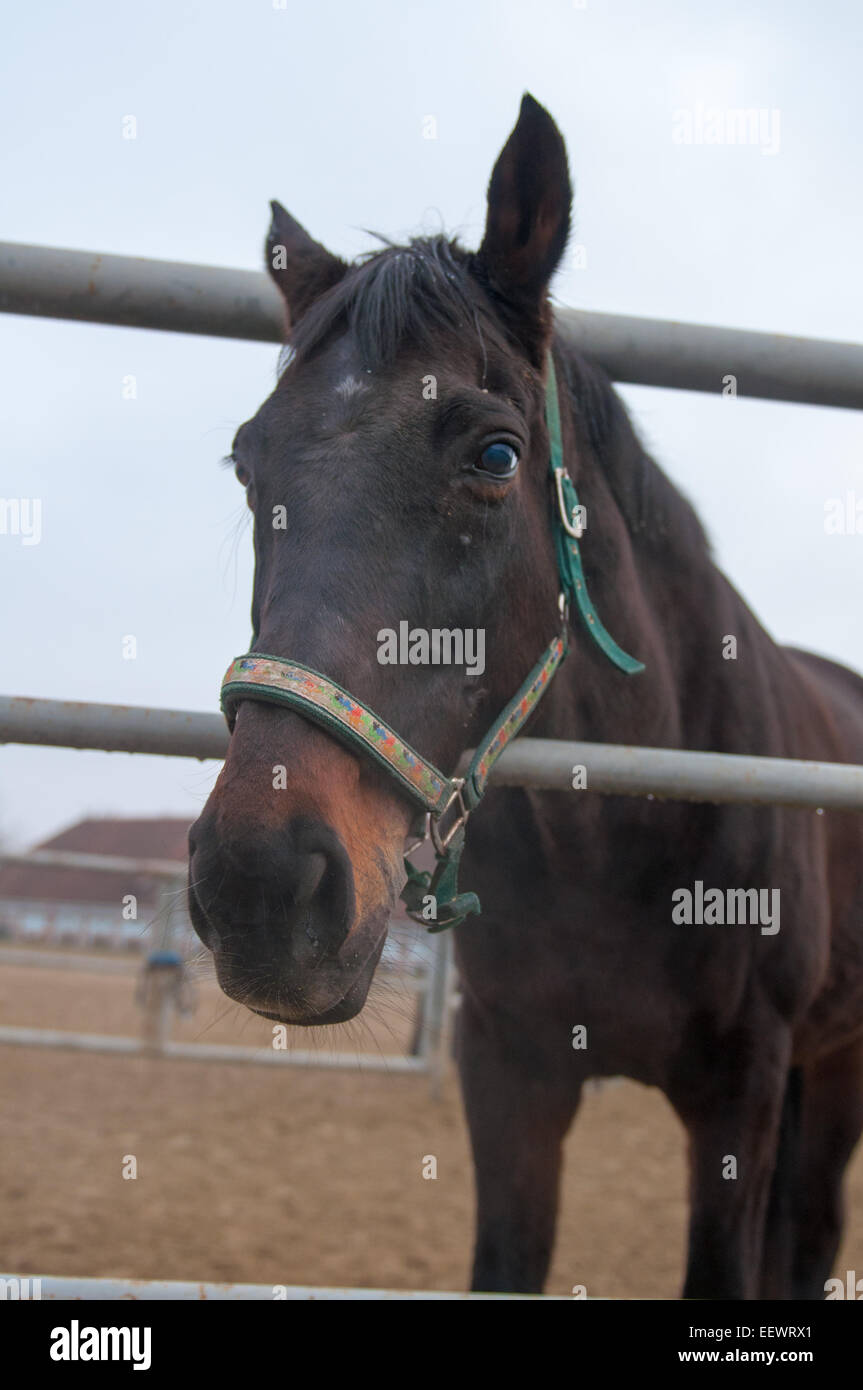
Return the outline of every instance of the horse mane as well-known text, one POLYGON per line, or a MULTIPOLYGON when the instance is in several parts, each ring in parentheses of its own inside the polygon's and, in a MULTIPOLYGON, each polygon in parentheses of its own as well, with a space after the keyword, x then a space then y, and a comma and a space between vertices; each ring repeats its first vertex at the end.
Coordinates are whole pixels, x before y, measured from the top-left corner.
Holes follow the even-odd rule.
POLYGON ((580 447, 592 453, 607 480, 631 535, 645 549, 666 551, 671 542, 680 557, 711 555, 710 541, 694 508, 645 449, 625 406, 605 372, 557 337, 555 345, 564 370, 564 380, 576 425, 580 447))
MULTIPOLYGON (((482 344, 492 333, 504 344, 510 335, 505 325, 496 326, 492 307, 470 270, 474 254, 443 234, 418 237, 401 246, 375 233, 384 248, 363 254, 344 278, 315 302, 296 324, 279 370, 308 359, 336 330, 353 334, 365 367, 375 370, 393 363, 402 342, 433 349, 441 331, 474 329, 482 344)), ((555 341, 582 449, 588 448, 605 475, 632 537, 647 548, 667 547, 670 540, 688 553, 709 553, 709 542, 694 509, 643 448, 624 405, 605 373, 559 338, 555 341)))

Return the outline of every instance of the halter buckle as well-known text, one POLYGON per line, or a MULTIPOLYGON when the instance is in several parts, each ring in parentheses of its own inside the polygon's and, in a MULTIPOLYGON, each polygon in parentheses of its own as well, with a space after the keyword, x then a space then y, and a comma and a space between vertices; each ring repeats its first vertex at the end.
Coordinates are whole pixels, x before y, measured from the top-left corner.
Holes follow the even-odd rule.
POLYGON ((465 778, 453 778, 453 793, 438 816, 429 816, 429 832, 437 855, 443 855, 458 831, 466 825, 470 812, 464 801, 462 792, 465 778), (445 817, 455 803, 458 808, 458 814, 449 828, 442 835, 440 828, 445 817))
POLYGON ((585 528, 578 516, 579 512, 578 503, 573 508, 571 516, 568 512, 564 491, 564 481, 572 485, 567 469, 561 467, 557 467, 553 470, 555 481, 559 516, 566 533, 574 539, 581 539, 585 528))

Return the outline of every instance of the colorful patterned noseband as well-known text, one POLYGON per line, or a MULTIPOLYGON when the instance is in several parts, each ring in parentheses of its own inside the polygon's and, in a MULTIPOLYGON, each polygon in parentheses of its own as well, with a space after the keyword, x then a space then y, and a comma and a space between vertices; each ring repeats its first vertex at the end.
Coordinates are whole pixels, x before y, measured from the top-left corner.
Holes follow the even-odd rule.
POLYGON ((563 463, 562 436, 554 365, 549 353, 546 393, 546 420, 550 444, 550 474, 556 501, 552 521, 561 587, 560 603, 562 627, 476 750, 463 779, 445 775, 407 743, 371 709, 320 672, 289 659, 253 652, 234 659, 222 683, 221 705, 231 731, 239 702, 250 699, 287 706, 317 724, 353 751, 371 759, 391 775, 401 791, 427 814, 427 827, 436 851, 436 867, 432 873, 418 871, 406 857, 407 882, 402 893, 409 915, 433 932, 460 924, 469 914, 481 912, 476 894, 458 892, 458 871, 468 818, 486 791, 489 775, 497 759, 533 713, 568 650, 567 634, 570 606, 577 608, 593 641, 622 672, 633 675, 645 668, 617 645, 601 623, 587 593, 578 544, 582 531, 577 494, 563 463))

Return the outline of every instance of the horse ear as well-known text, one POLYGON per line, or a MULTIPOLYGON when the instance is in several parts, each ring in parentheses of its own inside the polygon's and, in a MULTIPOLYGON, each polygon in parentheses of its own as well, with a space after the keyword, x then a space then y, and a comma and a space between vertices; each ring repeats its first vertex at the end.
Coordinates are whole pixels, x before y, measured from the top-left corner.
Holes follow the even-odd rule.
POLYGON ((550 115, 530 94, 524 94, 516 124, 495 165, 489 184, 487 218, 483 241, 475 259, 476 272, 532 355, 542 357, 551 329, 551 313, 547 298, 548 284, 562 256, 570 230, 572 193, 564 140, 550 115))
POLYGON ((317 298, 341 280, 349 268, 346 262, 331 253, 311 236, 276 200, 271 205, 272 217, 266 240, 266 258, 268 271, 282 294, 286 304, 289 325, 296 321, 317 298))

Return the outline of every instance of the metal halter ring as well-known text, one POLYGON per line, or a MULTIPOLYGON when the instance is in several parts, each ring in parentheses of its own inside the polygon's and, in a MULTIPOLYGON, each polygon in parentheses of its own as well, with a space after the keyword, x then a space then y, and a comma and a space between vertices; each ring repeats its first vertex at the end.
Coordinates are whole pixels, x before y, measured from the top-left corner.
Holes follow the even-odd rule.
POLYGON ((470 813, 464 802, 462 791, 464 784, 464 778, 453 778, 454 789, 449 799, 439 815, 429 817, 429 832, 437 855, 443 855, 456 834, 467 822, 470 813), (458 806, 458 815, 447 831, 442 836, 440 828, 444 818, 455 802, 458 806))
POLYGON ((565 479, 571 483, 567 470, 562 467, 558 467, 553 470, 554 474, 557 496, 559 514, 561 522, 568 535, 575 539, 580 539, 584 531, 584 527, 581 521, 576 519, 575 509, 571 518, 568 514, 563 491, 563 483, 565 479))

